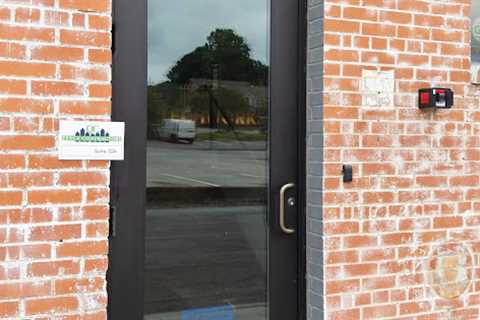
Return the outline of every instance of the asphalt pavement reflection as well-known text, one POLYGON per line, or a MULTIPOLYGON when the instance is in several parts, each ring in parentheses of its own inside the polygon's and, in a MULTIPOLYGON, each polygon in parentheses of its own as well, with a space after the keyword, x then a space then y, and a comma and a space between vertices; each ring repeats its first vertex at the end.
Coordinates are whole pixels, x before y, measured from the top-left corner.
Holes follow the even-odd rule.
POLYGON ((266 165, 267 155, 265 143, 257 141, 249 142, 238 142, 198 141, 193 144, 179 143, 172 143, 164 141, 152 140, 148 142, 147 159, 148 163, 147 176, 147 187, 164 187, 181 186, 204 187, 253 187, 266 186, 266 165))

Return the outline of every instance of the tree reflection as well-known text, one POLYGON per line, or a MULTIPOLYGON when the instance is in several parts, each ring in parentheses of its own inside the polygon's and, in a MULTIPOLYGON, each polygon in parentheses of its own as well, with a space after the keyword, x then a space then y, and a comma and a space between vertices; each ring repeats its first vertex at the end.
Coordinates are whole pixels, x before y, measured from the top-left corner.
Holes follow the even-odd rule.
POLYGON ((237 34, 231 29, 215 29, 207 38, 205 43, 182 57, 168 71, 166 81, 149 86, 148 99, 149 138, 153 138, 152 125, 161 124, 162 120, 169 118, 194 120, 198 127, 207 127, 211 129, 222 129, 233 131, 237 128, 254 128, 262 132, 266 132, 265 121, 267 110, 267 99, 268 67, 260 61, 253 59, 251 50, 245 39, 237 34))

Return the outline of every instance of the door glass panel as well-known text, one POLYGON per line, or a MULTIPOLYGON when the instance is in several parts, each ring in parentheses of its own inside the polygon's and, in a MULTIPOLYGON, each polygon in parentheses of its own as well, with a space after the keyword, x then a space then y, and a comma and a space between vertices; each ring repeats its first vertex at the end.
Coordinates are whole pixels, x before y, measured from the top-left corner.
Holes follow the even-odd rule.
POLYGON ((180 320, 210 319, 215 320, 266 320, 268 316, 267 287, 268 229, 267 225, 269 172, 268 147, 268 106, 269 0, 149 0, 148 30, 149 46, 147 185, 145 276, 145 319, 180 320))

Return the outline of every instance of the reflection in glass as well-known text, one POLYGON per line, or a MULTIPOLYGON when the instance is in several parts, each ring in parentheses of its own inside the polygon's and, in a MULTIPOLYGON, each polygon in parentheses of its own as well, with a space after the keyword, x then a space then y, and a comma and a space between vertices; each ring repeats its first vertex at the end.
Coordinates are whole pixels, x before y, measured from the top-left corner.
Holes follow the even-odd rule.
POLYGON ((239 2, 231 0, 149 0, 149 70, 148 103, 147 191, 145 278, 145 319, 154 320, 234 319, 243 320, 267 320, 267 253, 268 133, 268 0, 246 0, 239 2))
POLYGON ((474 0, 471 7, 471 50, 472 60, 471 58, 472 66, 472 71, 473 81, 476 82, 480 81, 480 76, 479 78, 480 72, 480 2, 474 0))

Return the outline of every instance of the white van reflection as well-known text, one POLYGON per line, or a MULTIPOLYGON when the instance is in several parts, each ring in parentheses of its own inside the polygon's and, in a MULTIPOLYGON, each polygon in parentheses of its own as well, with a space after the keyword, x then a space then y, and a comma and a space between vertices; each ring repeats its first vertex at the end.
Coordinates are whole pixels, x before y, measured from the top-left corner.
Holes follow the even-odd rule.
POLYGON ((197 136, 196 123, 192 120, 164 119, 161 124, 152 124, 152 130, 155 137, 156 138, 164 140, 169 140, 173 142, 185 141, 191 144, 194 142, 197 136))

